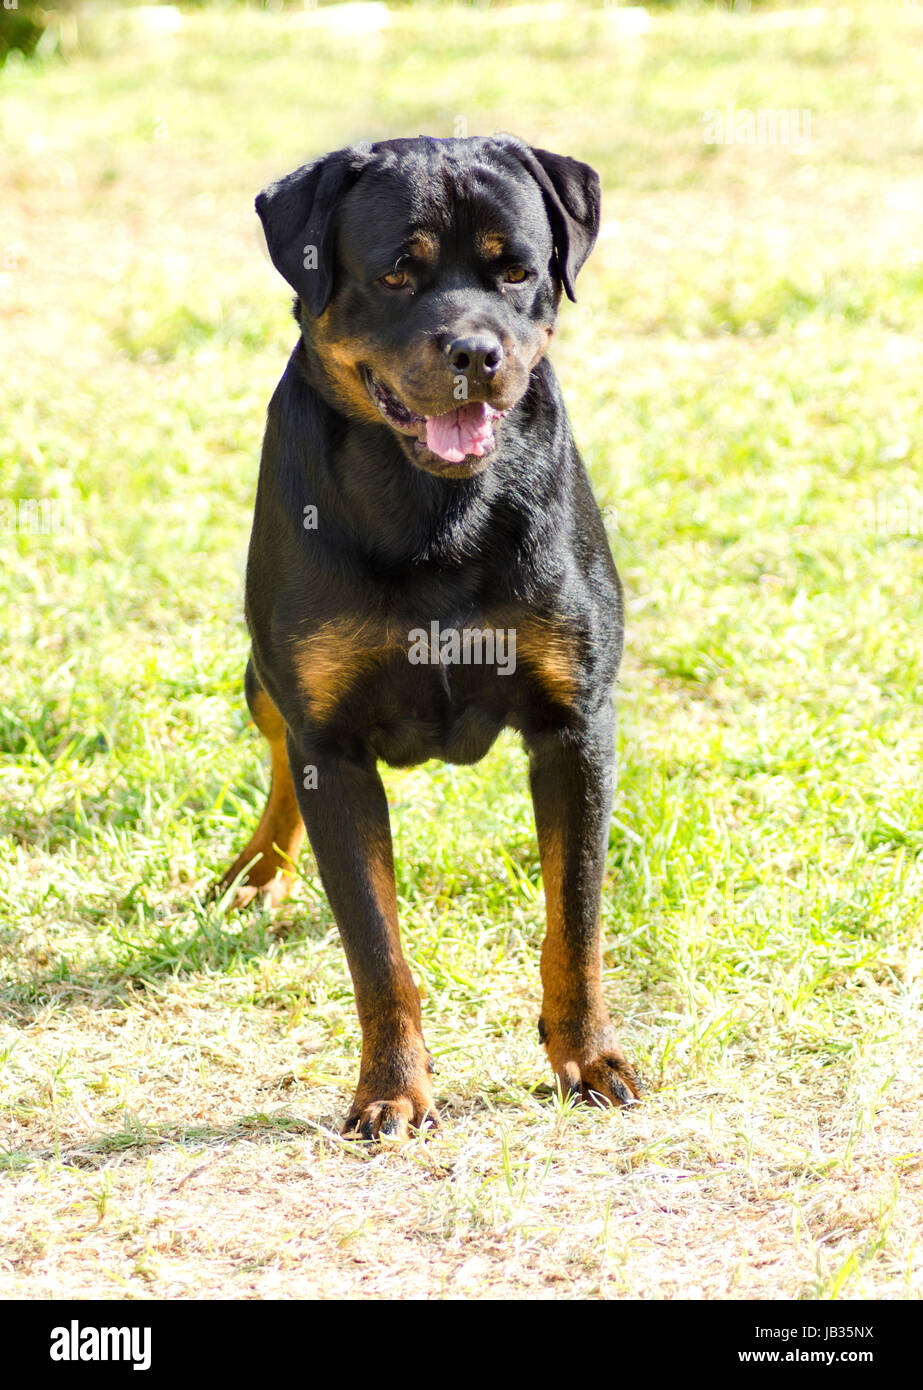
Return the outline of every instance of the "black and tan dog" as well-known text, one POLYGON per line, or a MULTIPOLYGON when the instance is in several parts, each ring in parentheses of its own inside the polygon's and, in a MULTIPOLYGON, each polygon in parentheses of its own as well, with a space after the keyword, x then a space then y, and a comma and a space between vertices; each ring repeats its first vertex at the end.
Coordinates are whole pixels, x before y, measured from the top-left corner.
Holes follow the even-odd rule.
POLYGON ((622 644, 622 596, 602 523, 552 369, 545 357, 562 290, 574 299, 574 281, 598 234, 600 183, 588 165, 502 137, 452 140, 406 139, 344 149, 304 167, 263 192, 256 201, 273 263, 294 289, 301 336, 269 407, 247 572, 246 612, 253 647, 245 678, 248 705, 273 754, 271 794, 256 832, 222 881, 225 889, 244 872, 237 905, 262 892, 274 905, 288 890, 305 827, 345 946, 363 1034, 360 1077, 345 1129, 370 1138, 436 1123, 429 1055, 422 1035, 419 996, 400 946, 388 808, 376 761, 404 767, 435 757, 464 764, 480 760, 506 725, 520 731, 527 747, 548 919, 540 966, 544 995, 539 1030, 562 1087, 599 1103, 625 1104, 638 1094, 636 1079, 617 1044, 601 990, 600 901, 613 791, 614 731, 611 696, 622 644))

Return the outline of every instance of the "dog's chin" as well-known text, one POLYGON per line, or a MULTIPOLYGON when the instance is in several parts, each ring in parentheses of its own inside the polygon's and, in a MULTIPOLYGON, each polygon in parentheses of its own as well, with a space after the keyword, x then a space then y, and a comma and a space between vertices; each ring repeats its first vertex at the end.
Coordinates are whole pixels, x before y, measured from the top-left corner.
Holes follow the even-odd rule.
POLYGON ((474 477, 484 472, 490 466, 491 456, 496 450, 496 443, 490 450, 479 456, 467 454, 462 460, 452 461, 444 459, 430 450, 421 441, 402 436, 400 442, 406 455, 415 466, 438 478, 449 479, 464 479, 474 477))
POLYGON ((508 412, 481 401, 466 401, 444 414, 429 416, 416 412, 402 401, 368 367, 361 368, 365 386, 383 421, 397 436, 406 455, 415 466, 439 478, 462 479, 474 477, 486 470, 497 447, 496 430, 508 412))

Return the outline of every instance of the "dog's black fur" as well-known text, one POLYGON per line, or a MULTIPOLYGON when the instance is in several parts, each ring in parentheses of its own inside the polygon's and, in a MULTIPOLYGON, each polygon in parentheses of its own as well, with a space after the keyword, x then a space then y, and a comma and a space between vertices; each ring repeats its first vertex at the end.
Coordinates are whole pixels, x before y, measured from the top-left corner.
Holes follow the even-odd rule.
POLYGON ((228 886, 247 868, 237 902, 261 892, 274 904, 287 892, 305 825, 344 942, 364 1033, 360 1078, 346 1128, 370 1138, 436 1122, 418 995, 400 949, 387 804, 375 760, 406 766, 434 757, 469 763, 483 757, 504 725, 519 730, 527 746, 548 913, 542 968, 544 995, 540 1032, 561 1085, 590 1099, 623 1104, 638 1094, 636 1079, 616 1044, 602 997, 599 909, 614 777, 611 692, 622 650, 622 600, 606 536, 546 350, 562 290, 569 294, 598 233, 600 184, 589 166, 506 137, 439 141, 423 137, 344 149, 304 167, 262 193, 256 202, 273 262, 294 289, 301 335, 269 407, 247 573, 246 613, 253 646, 246 677, 248 703, 273 755, 273 788, 260 827, 222 882, 228 886), (411 635, 476 631, 516 634, 515 669, 441 659, 436 650, 423 665, 409 660, 411 635))

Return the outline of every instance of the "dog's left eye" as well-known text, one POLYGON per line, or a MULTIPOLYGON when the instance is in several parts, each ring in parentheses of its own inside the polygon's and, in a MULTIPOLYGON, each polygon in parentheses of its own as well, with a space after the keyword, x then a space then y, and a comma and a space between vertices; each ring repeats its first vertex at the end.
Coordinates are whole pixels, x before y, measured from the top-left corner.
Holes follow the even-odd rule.
POLYGON ((390 289, 402 289, 408 286, 410 282, 408 275, 404 272, 399 270, 393 270, 387 274, 379 277, 379 283, 390 289))
POLYGON ((528 277, 528 272, 524 267, 518 266, 511 266, 505 272, 503 278, 506 283, 515 284, 523 283, 528 277))

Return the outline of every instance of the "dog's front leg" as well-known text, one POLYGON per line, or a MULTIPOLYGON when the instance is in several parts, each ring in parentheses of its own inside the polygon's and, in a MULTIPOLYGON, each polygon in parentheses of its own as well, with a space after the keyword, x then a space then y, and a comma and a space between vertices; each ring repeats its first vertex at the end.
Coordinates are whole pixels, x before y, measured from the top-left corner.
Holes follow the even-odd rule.
POLYGON ((547 929, 540 960, 544 1002, 538 1029, 563 1090, 598 1104, 626 1104, 639 1095, 638 1079, 619 1048, 603 997, 601 978, 600 905, 614 782, 614 733, 611 709, 606 705, 582 730, 562 729, 529 740, 530 777, 546 900, 547 929))
POLYGON ((323 884, 340 931, 354 985, 362 1035, 360 1078, 344 1131, 374 1140, 381 1135, 405 1138, 411 1128, 438 1125, 431 1084, 432 1060, 423 1041, 419 994, 401 949, 389 817, 384 788, 371 753, 363 762, 336 752, 297 748, 289 736, 289 756, 301 811, 323 884))

